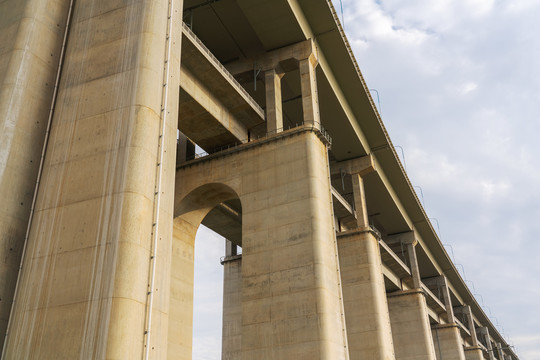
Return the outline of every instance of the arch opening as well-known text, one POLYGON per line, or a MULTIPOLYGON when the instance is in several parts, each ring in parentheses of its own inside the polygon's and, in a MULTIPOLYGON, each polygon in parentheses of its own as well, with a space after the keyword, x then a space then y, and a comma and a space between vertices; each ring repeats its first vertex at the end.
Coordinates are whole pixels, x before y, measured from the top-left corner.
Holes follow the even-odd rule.
MULTIPOLYGON (((226 239, 231 241, 232 247, 241 246, 242 220, 242 208, 240 200, 236 192, 226 185, 219 183, 201 185, 182 198, 175 202, 171 271, 168 341, 169 358, 187 359, 200 358, 205 353, 214 357, 222 350, 221 326, 226 331, 222 321, 227 322, 221 311, 224 305, 223 295, 228 296, 222 285, 231 272, 228 263, 222 266, 224 258, 224 248, 232 248, 226 245, 226 239), (194 299, 198 302, 195 307, 194 299), (198 337, 195 342, 193 337, 198 337)), ((237 280, 236 285, 241 286, 241 279, 238 267, 234 273, 237 280)))

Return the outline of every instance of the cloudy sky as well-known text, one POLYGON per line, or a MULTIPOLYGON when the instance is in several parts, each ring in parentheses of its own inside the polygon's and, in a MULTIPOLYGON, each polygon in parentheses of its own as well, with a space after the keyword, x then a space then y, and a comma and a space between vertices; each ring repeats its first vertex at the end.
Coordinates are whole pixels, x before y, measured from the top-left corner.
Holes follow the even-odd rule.
MULTIPOLYGON (((540 0, 497 1, 485 0, 342 0, 345 29, 369 88, 378 90, 382 117, 394 144, 402 148, 407 171, 430 217, 438 219, 441 238, 466 280, 492 320, 506 336, 522 360, 540 359, 540 168, 540 23, 540 0)), ((202 241, 197 241, 198 276, 214 282, 200 281, 196 293, 194 359, 218 359, 220 353, 221 269, 217 260, 222 254, 222 240, 202 230, 202 241)), ((334 0, 335 8, 340 9, 339 0, 334 0)))

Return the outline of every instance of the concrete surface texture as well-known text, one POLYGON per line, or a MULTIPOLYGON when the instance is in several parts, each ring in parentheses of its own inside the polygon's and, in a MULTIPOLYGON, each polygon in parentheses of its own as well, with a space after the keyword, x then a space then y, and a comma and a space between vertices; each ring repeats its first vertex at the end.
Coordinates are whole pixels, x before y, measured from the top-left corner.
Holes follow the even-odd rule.
POLYGON ((400 360, 418 359, 435 360, 436 358, 435 349, 428 316, 426 302, 423 293, 419 290, 411 290, 394 294, 388 297, 388 302, 392 332, 396 358, 400 360))
POLYGON ((0 345, 3 359, 192 359, 194 258, 195 234, 202 223, 228 239, 225 259, 222 359, 427 359, 518 359, 475 300, 439 240, 406 175, 377 112, 332 5, 327 0, 183 0, 0 0, 0 345))
POLYGON ((432 334, 436 351, 437 360, 447 359, 454 360, 465 360, 465 357, 463 343, 458 326, 453 324, 443 325, 435 326, 432 330, 432 334))
MULTIPOLYGON (((36 182, 57 74, 68 10, 69 1, 8 0, 0 2, 0 73, 0 197, 2 204, 0 211, 0 333, 5 335, 7 326, 28 224, 36 182)), ((3 335, 0 339, 0 349, 4 341, 3 335)))
MULTIPOLYGON (((78 2, 73 12, 69 43, 65 57, 44 168, 12 318, 10 332, 4 351, 5 358, 46 358, 55 353, 64 358, 139 358, 144 351, 145 331, 152 336, 151 342, 155 352, 165 351, 168 305, 169 267, 174 180, 174 174, 176 143, 176 122, 166 123, 161 134, 162 108, 167 105, 170 118, 176 119, 179 82, 179 42, 174 46, 168 59, 173 69, 170 74, 170 103, 164 105, 162 96, 167 30, 161 19, 167 19, 169 8, 167 1, 86 2, 78 2), (154 195, 158 180, 162 192, 159 241, 156 254, 152 243, 154 195), (146 313, 147 294, 155 289, 148 288, 149 276, 155 276, 156 293, 152 310, 152 329, 146 329, 149 317, 146 313), (151 274, 150 255, 163 259, 151 274), (159 154, 162 150, 162 178, 156 177, 159 154), (159 147, 160 135, 164 135, 165 143, 159 147)), ((182 3, 174 15, 178 35, 182 3)), ((36 43, 43 43, 36 33, 36 43)), ((50 7, 43 2, 41 9, 50 7)))

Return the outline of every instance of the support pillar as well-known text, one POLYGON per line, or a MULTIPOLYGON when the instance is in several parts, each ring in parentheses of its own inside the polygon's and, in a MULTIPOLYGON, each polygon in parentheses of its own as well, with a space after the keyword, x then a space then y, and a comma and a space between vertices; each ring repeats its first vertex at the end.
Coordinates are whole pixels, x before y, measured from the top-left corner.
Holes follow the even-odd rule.
POLYGON ((368 359, 395 359, 394 354, 391 329, 379 248, 377 237, 370 230, 352 230, 338 235, 339 259, 342 283, 349 352, 351 360, 368 359))
MULTIPOLYGON (((182 0, 172 0, 173 10, 168 0, 116 2, 106 0, 76 1, 42 178, 5 349, 5 358, 105 359, 142 359, 147 352, 150 359, 166 359, 171 249, 173 222, 176 140, 178 112, 182 0)), ((58 2, 45 2, 51 7, 58 2)))
POLYGON ((272 69, 265 71, 265 82, 266 104, 267 133, 272 134, 283 131, 282 97, 281 84, 281 79, 284 74, 276 72, 276 69, 272 69))
POLYGON ((0 157, 0 198, 2 203, 0 213, 0 354, 3 347, 14 296, 33 199, 51 107, 69 9, 69 0, 46 1, 42 0, 0 0, 0 157))
POLYGON ((465 319, 465 322, 471 335, 470 342, 471 342, 471 346, 478 346, 478 338, 471 309, 470 306, 466 305, 467 306, 462 306, 455 309, 456 313, 460 313, 464 315, 465 319))
POLYGON ((396 358, 398 360, 435 360, 436 356, 433 339, 431 332, 427 309, 427 306, 424 293, 420 290, 409 290, 388 294, 388 301, 392 333, 396 358))
POLYGON ((496 348, 498 359, 503 360, 504 360, 504 354, 503 352, 501 343, 496 343, 496 348))
POLYGON ((466 360, 484 360, 484 359, 481 347, 479 345, 478 337, 471 309, 469 305, 456 309, 456 311, 461 311, 465 316, 469 331, 471 335, 471 346, 464 348, 464 351, 466 360))
POLYGON ((432 333, 437 360, 465 360, 465 356, 463 348, 463 343, 458 326, 454 323, 450 324, 436 325, 432 328, 432 333))
POLYGON ((482 337, 484 343, 487 349, 488 355, 488 359, 491 360, 495 360, 495 356, 494 352, 495 350, 492 345, 489 334, 489 331, 487 327, 482 327, 478 329, 478 333, 480 337, 482 337))
POLYGON ((315 56, 312 54, 307 58, 299 61, 299 66, 301 86, 303 115, 304 123, 320 127, 320 120, 319 105, 316 75, 316 67, 318 62, 315 56))
POLYGON ((485 360, 483 354, 482 348, 479 346, 472 346, 464 349, 465 357, 466 360, 485 360))
POLYGON ((222 343, 222 360, 236 360, 241 358, 242 334, 242 259, 241 255, 237 255, 236 245, 226 239, 226 255, 222 262, 224 269, 223 314, 222 343))
POLYGON ((432 332, 437 359, 438 360, 465 360, 465 354, 463 348, 463 341, 461 337, 460 331, 455 321, 453 306, 450 295, 450 291, 448 285, 446 277, 442 275, 437 278, 437 283, 442 294, 444 303, 446 310, 448 323, 443 325, 436 325, 432 328, 432 332))
POLYGON ((339 258, 349 349, 350 359, 395 359, 394 354, 386 294, 378 241, 378 237, 369 227, 363 180, 360 174, 354 173, 352 176, 354 197, 358 229, 345 232, 338 235, 339 258))

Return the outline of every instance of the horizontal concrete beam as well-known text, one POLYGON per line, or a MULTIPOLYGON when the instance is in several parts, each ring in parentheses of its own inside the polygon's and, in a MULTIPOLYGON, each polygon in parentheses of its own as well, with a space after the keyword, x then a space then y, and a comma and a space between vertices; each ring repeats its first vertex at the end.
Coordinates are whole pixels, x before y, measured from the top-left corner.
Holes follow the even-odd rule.
MULTIPOLYGON (((182 89, 202 108, 225 129, 239 141, 248 139, 248 128, 240 121, 236 117, 221 100, 196 77, 186 67, 181 67, 180 76, 180 84, 182 89)), ((189 101, 182 101, 181 105, 185 109, 181 109, 181 113, 186 111, 186 107, 190 107, 189 101)), ((185 121, 187 116, 183 117, 181 115, 180 124, 185 121)), ((189 131, 180 126, 180 130, 189 133, 189 131)))
POLYGON ((294 70, 298 68, 298 61, 310 58, 313 61, 318 62, 317 50, 312 40, 309 39, 304 41, 261 54, 255 57, 243 59, 227 64, 226 67, 229 72, 234 75, 238 75, 243 73, 257 71, 265 71, 274 69, 279 73, 285 73, 294 70))
POLYGON ((371 155, 361 157, 338 162, 331 164, 331 175, 339 175, 343 172, 347 174, 358 174, 362 176, 366 175, 372 172, 376 171, 374 159, 375 158, 371 155))

